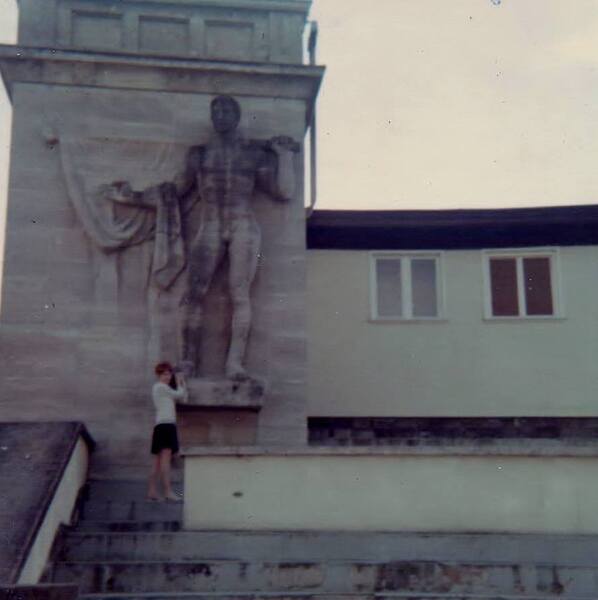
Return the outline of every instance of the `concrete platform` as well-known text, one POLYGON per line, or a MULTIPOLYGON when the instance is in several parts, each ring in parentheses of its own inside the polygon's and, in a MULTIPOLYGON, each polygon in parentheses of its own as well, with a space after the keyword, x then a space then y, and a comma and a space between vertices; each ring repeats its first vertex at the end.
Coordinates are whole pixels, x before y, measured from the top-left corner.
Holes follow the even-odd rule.
POLYGON ((189 448, 185 450, 185 488, 184 529, 267 530, 271 529, 376 531, 557 533, 576 534, 598 534, 598 445, 592 441, 585 443, 539 440, 502 440, 496 443, 480 444, 465 440, 454 444, 384 447, 328 447, 282 448, 273 447, 189 448))

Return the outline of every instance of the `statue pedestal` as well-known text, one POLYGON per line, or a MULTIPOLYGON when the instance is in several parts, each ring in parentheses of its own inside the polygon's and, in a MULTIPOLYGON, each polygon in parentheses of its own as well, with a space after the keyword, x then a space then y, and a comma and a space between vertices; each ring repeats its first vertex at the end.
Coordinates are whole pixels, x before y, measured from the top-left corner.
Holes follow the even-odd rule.
POLYGON ((265 381, 249 378, 241 381, 236 381, 228 379, 190 379, 187 383, 189 394, 188 406, 216 408, 238 408, 259 411, 263 405, 266 388, 265 381))
POLYGON ((201 445, 210 446, 233 445, 252 445, 257 442, 258 414, 264 403, 266 388, 264 381, 249 378, 242 381, 235 381, 228 379, 188 379, 189 402, 177 404, 177 418, 182 446, 187 447, 201 445))

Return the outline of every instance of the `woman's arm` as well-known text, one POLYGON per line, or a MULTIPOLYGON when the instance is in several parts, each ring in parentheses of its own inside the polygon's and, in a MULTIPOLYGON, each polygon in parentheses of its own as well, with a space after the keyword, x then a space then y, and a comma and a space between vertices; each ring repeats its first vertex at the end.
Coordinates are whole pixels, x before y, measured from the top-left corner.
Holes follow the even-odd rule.
POLYGON ((183 373, 177 372, 175 375, 178 390, 172 390, 173 396, 176 400, 186 403, 188 402, 188 391, 183 373))

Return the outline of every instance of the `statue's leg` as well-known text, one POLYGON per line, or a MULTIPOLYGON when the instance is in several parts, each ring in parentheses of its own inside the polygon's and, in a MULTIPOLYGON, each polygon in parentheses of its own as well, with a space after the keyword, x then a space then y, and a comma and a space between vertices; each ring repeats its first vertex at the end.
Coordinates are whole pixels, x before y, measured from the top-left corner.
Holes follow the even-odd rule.
POLYGON ((233 310, 231 330, 231 340, 226 365, 226 376, 235 379, 241 379, 247 376, 243 366, 245 353, 251 325, 251 312, 250 289, 257 270, 260 247, 260 230, 255 222, 250 221, 237 229, 231 241, 229 252, 230 269, 229 274, 229 287, 233 310))
POLYGON ((195 376, 199 375, 201 348, 202 302, 208 291, 213 277, 224 255, 225 246, 217 231, 210 231, 209 229, 199 233, 190 250, 189 255, 186 290, 181 303, 183 311, 182 342, 183 365, 188 375, 195 376))

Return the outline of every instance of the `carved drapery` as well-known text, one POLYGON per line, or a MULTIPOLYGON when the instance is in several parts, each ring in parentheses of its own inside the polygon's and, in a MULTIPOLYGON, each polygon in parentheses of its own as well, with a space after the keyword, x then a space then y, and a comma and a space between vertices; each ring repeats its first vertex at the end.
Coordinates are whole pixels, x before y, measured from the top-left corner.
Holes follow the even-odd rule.
MULTIPOLYGON (((170 187, 157 185, 146 187, 143 195, 145 204, 155 208, 146 208, 119 204, 111 197, 112 189, 109 182, 119 179, 118 166, 123 160, 130 169, 131 163, 127 158, 130 146, 138 146, 139 142, 116 142, 94 139, 61 138, 59 146, 62 168, 69 197, 79 220, 91 240, 106 253, 116 251, 151 240, 153 241, 153 256, 151 274, 151 282, 161 289, 168 289, 184 269, 186 260, 182 232, 182 219, 180 203, 170 187)), ((168 155, 173 153, 165 143, 163 148, 158 148, 145 164, 158 165, 163 168, 153 170, 153 176, 164 169, 163 164, 173 164, 168 155)), ((122 173, 122 178, 131 179, 130 173, 122 173)))

